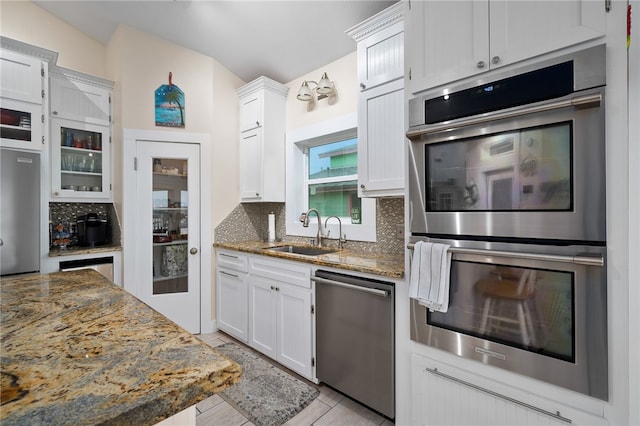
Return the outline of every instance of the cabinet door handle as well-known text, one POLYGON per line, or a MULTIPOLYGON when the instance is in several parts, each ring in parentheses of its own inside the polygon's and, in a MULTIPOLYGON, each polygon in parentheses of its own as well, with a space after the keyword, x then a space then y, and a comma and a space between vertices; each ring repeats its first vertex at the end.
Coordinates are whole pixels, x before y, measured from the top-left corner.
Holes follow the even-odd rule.
POLYGON ((485 67, 485 62, 483 61, 478 61, 476 65, 478 69, 481 69, 485 67))
POLYGON ((499 63, 500 62, 500 58, 499 56, 495 56, 491 59, 491 63, 494 64, 494 65, 499 63))
POLYGON ((229 257, 229 258, 238 259, 238 256, 231 255, 223 253, 220 253, 220 256, 229 257))
POLYGON ((224 271, 218 271, 222 274, 236 278, 238 278, 238 275, 229 273, 224 271))

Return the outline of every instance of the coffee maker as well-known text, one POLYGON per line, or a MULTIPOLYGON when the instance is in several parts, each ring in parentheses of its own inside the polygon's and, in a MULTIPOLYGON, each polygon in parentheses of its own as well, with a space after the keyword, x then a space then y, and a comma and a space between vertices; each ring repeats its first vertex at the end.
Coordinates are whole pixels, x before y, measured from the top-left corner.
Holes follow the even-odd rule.
POLYGON ((89 213, 77 217, 76 220, 78 236, 78 243, 80 246, 93 247, 106 244, 109 238, 109 222, 107 217, 100 216, 96 213, 89 213))

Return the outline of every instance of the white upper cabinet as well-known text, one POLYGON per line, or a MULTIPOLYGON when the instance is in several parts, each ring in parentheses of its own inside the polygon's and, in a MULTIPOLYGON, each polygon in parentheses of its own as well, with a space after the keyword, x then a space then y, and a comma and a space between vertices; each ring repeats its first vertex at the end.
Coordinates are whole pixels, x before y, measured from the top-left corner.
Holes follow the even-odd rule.
POLYGON ((240 99, 240 133, 245 132, 260 127, 263 117, 262 113, 263 109, 264 94, 261 90, 260 92, 255 92, 245 97, 240 99))
POLYGON ((406 39, 406 87, 409 93, 415 93, 460 79, 599 37, 605 34, 605 3, 586 0, 548 1, 517 1, 472 0, 468 1, 406 1, 405 35, 406 39))
POLYGON ((43 62, 38 58, 25 55, 4 49, 2 49, 0 57, 0 97, 37 104, 43 104, 44 93, 43 76, 44 78, 43 62))
POLYGON ((285 202, 285 140, 286 98, 289 88, 266 77, 261 77, 237 90, 239 98, 239 116, 240 196, 242 202, 285 202))
POLYGON ((403 6, 397 3, 346 32, 357 42, 358 72, 360 90, 358 100, 358 193, 360 197, 399 196, 404 195, 405 131, 404 104, 404 39, 403 6))
MULTIPOLYGON (((111 113, 111 92, 110 88, 103 85, 86 82, 53 72, 52 71, 50 80, 51 100, 51 115, 55 118, 63 118, 71 120, 79 121, 90 124, 95 124, 109 126, 111 113)), ((94 78, 92 83, 97 83, 101 79, 94 78)))
POLYGON ((239 143, 239 152, 240 162, 239 166, 240 176, 240 197, 244 200, 259 199, 263 193, 263 157, 262 148, 263 144, 262 129, 258 128, 254 129, 241 133, 239 143))
POLYGON ((398 4, 385 10, 348 31, 349 35, 358 43, 357 48, 358 75, 360 90, 363 91, 371 89, 381 84, 387 83, 404 77, 404 35, 402 17, 402 10, 398 4))

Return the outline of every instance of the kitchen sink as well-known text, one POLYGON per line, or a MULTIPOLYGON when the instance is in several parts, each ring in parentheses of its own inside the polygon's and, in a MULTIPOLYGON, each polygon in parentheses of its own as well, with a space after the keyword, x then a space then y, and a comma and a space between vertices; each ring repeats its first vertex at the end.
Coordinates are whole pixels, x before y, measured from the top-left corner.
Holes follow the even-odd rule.
POLYGON ((269 247, 264 249, 267 250, 276 251, 280 252, 310 256, 316 256, 330 253, 338 251, 334 249, 330 249, 313 247, 297 246, 287 245, 283 246, 269 247))

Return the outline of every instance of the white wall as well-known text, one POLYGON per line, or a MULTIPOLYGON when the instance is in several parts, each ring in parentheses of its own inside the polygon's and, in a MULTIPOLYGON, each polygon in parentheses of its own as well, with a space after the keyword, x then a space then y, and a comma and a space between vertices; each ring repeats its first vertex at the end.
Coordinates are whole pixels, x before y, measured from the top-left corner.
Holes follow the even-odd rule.
POLYGON ((53 15, 29 1, 0 1, 0 33, 4 36, 27 43, 59 53, 57 65, 100 77, 108 79, 105 66, 106 60, 106 46, 98 41, 87 36, 53 15))
MULTIPOLYGON (((357 100, 358 94, 356 45, 354 41, 354 52, 305 75, 285 84, 290 88, 286 103, 287 116, 286 123, 286 130, 290 131, 322 122, 357 111, 357 100), (312 111, 307 111, 307 103, 301 101, 296 98, 298 91, 304 80, 317 82, 321 77, 323 72, 327 72, 328 76, 334 83, 338 96, 337 101, 332 105, 328 105, 328 99, 317 101, 315 107, 312 111)), ((313 88, 314 84, 309 86, 313 88)))

